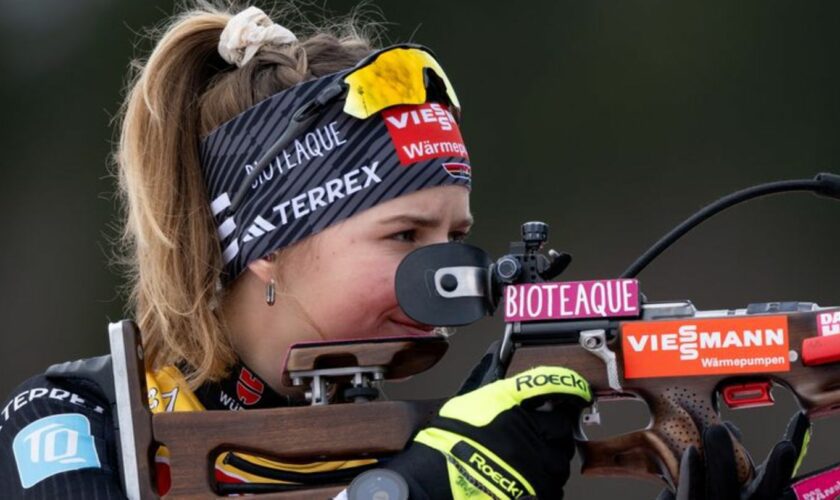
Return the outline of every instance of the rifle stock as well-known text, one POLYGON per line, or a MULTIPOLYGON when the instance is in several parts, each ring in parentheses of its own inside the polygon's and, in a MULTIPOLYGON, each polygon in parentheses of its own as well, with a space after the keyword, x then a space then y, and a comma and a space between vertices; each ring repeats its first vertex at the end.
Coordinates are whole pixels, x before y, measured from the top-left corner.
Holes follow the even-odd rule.
MULTIPOLYGON (((214 457, 226 450, 249 452, 279 460, 321 461, 386 456, 400 451, 413 434, 441 405, 443 401, 379 401, 366 403, 240 411, 192 412, 162 413, 153 415, 154 440, 166 444, 170 452, 171 488, 167 496, 175 498, 205 498, 214 495, 208 475, 208 470, 212 471, 214 457)), ((294 492, 273 494, 280 498, 294 498, 294 492)), ((310 495, 317 494, 309 488, 310 495)))

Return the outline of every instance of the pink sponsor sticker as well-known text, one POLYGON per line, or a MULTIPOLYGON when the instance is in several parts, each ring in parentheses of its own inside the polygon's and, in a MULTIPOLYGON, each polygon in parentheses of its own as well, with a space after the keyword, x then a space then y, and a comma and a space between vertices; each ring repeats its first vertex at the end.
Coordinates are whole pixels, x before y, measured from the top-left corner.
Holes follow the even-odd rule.
POLYGON ((543 320, 557 320, 638 316, 640 312, 638 281, 633 279, 614 279, 571 282, 554 282, 531 284, 513 285, 505 287, 505 322, 519 322, 543 320))
POLYGON ((819 331, 821 336, 837 335, 840 334, 840 310, 827 312, 818 314, 818 321, 819 331))
POLYGON ((834 499, 840 496, 840 467, 835 467, 795 483, 792 487, 799 500, 817 500, 834 499))

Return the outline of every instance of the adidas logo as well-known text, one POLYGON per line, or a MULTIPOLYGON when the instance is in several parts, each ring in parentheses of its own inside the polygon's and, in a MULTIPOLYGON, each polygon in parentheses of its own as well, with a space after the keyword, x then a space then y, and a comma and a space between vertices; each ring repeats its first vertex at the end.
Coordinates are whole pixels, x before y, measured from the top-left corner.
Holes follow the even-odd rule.
POLYGON ((247 227, 246 234, 242 237, 243 242, 247 242, 255 238, 257 238, 277 228, 258 214, 251 226, 247 227))

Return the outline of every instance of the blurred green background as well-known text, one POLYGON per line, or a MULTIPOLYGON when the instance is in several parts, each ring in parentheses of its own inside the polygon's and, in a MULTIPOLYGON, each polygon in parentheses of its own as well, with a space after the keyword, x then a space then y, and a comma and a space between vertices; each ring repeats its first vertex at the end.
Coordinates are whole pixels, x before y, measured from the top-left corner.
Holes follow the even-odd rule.
MULTIPOLYGON (((738 2, 595 1, 379 2, 370 4, 385 20, 386 41, 417 41, 434 48, 453 82, 465 109, 462 130, 471 153, 475 179, 473 209, 478 221, 471 241, 499 256, 524 220, 541 219, 551 224, 551 246, 575 255, 566 280, 614 277, 664 232, 709 201, 737 189, 764 181, 811 176, 819 171, 839 171, 840 3, 749 0, 738 2)), ((115 135, 110 119, 117 113, 129 59, 148 54, 149 44, 139 37, 145 28, 164 21, 176 8, 167 1, 44 0, 3 0, 0 18, 1 143, 5 158, 0 176, 0 225, 4 233, 0 266, 0 315, 2 326, 0 394, 8 394, 16 384, 55 362, 106 353, 106 322, 124 317, 119 277, 107 264, 110 238, 116 235, 114 185, 105 168, 115 135)), ((751 203, 706 223, 665 254, 640 276, 649 299, 691 299, 701 308, 744 307, 749 301, 798 300, 840 305, 840 204, 798 193, 751 203)), ((489 343, 502 334, 497 317, 460 331, 447 358, 429 373, 388 389, 390 397, 428 397, 450 395, 489 343)), ((783 391, 775 408, 725 414, 744 429, 746 443, 760 460, 776 440, 795 405, 783 391)), ((567 487, 568 498, 595 497, 652 498, 660 488, 655 484, 619 479, 584 479, 575 474, 567 487)), ((806 470, 840 460, 836 447, 840 418, 818 423, 806 470)), ((605 424, 599 435, 646 425, 643 407, 637 403, 604 407, 605 424)), ((333 12, 346 13, 355 2, 330 0, 326 5, 333 12)))

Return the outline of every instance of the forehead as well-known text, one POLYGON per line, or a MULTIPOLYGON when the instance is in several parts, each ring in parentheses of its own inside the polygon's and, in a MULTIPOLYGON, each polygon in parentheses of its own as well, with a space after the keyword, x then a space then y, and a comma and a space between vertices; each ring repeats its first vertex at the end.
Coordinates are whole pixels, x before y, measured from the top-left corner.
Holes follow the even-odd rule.
POLYGON ((374 207, 360 214, 372 218, 380 218, 403 214, 420 215, 427 215, 449 219, 463 219, 470 218, 469 195, 469 190, 463 186, 451 185, 449 186, 441 186, 423 189, 405 196, 398 197, 380 205, 374 207))
POLYGON ((472 225, 473 220, 469 205, 469 190, 461 186, 451 185, 423 189, 407 195, 398 197, 365 210, 327 229, 321 233, 368 231, 383 226, 393 226, 410 222, 428 226, 446 225, 465 229, 472 225))

